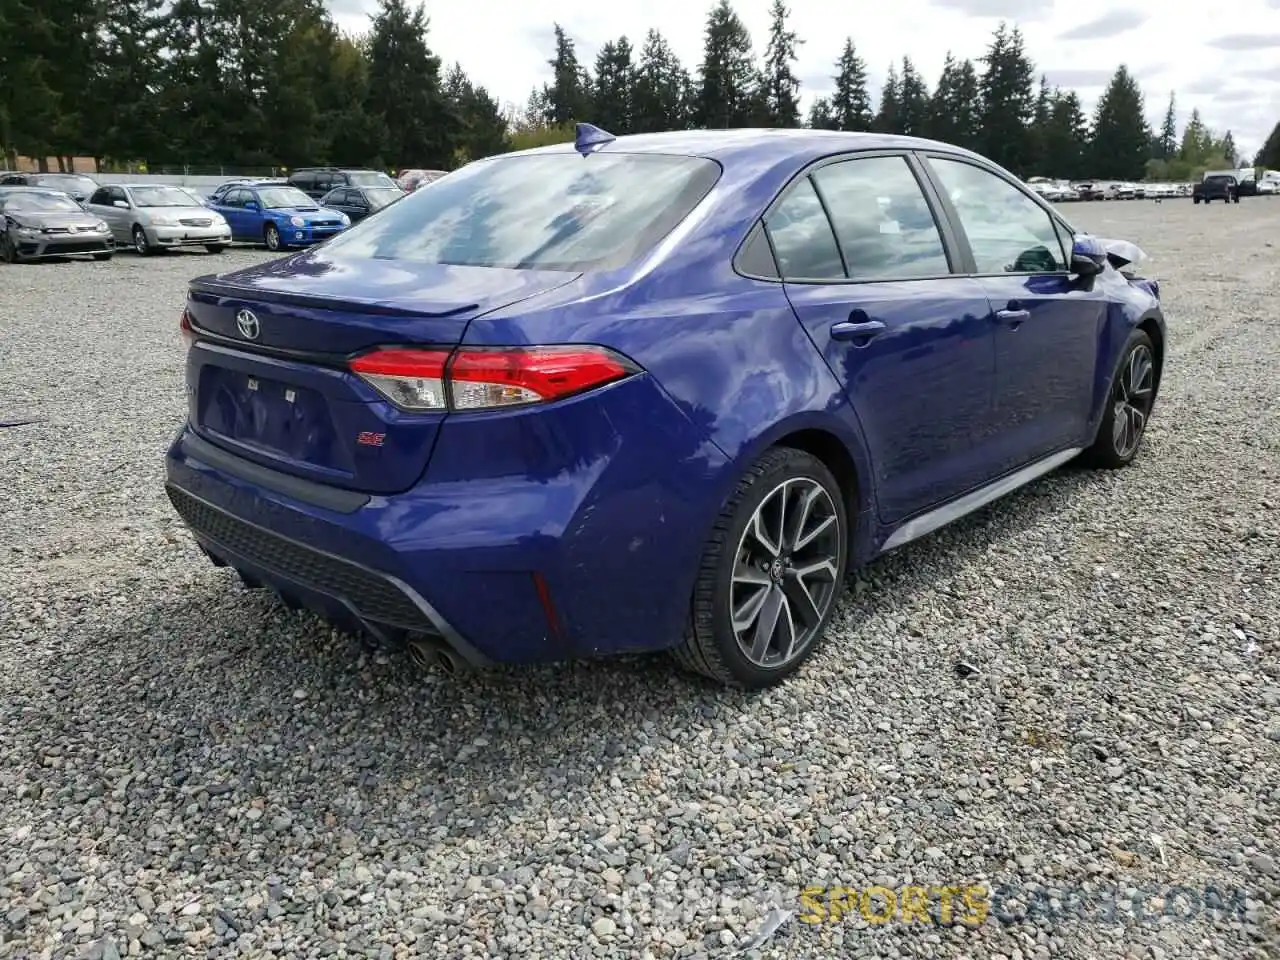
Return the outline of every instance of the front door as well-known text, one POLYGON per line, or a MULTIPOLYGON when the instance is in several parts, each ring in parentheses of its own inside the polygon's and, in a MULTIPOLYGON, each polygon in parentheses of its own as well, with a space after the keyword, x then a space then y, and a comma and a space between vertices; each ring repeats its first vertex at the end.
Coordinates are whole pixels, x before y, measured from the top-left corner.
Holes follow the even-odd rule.
POLYGON ((994 347, 989 303, 978 282, 954 274, 933 213, 906 156, 895 154, 846 159, 819 167, 812 175, 796 182, 766 218, 786 291, 797 317, 843 387, 860 421, 876 476, 877 504, 882 521, 893 524, 980 485, 990 474, 988 453, 977 440, 989 432, 994 386, 994 347))
POLYGON ((1107 307, 1101 287, 1080 284, 1068 272, 1071 238, 1069 229, 1020 187, 991 171, 958 158, 933 156, 927 160, 941 193, 949 199, 973 258, 973 270, 989 299, 996 322, 996 425, 1002 473, 1064 449, 1084 445, 1092 408, 1096 372, 1107 307))

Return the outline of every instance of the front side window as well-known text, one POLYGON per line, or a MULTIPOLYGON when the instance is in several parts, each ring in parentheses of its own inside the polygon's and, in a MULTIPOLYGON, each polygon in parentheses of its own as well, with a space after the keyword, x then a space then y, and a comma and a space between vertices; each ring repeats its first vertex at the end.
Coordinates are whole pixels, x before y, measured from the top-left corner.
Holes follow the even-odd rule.
POLYGON ((928 162, 936 172, 943 189, 950 197, 972 251, 978 274, 1062 272, 1068 270, 1065 256, 1051 217, 1041 206, 1015 186, 1002 178, 973 164, 945 158, 931 157, 928 162))
POLYGON ((852 280, 891 280, 943 276, 950 270, 941 236, 922 190, 904 156, 854 158, 822 167, 813 176, 828 210, 852 280))
POLYGON ((826 280, 844 280, 846 276, 838 247, 825 211, 810 179, 806 177, 793 185, 788 192, 764 220, 783 279, 826 280))
POLYGON ((451 265, 578 271, 610 269, 622 266, 652 248, 695 208, 720 177, 720 165, 708 159, 675 155, 547 153, 479 161, 454 172, 431 188, 396 201, 376 217, 367 218, 326 243, 325 253, 352 259, 404 260, 451 265))

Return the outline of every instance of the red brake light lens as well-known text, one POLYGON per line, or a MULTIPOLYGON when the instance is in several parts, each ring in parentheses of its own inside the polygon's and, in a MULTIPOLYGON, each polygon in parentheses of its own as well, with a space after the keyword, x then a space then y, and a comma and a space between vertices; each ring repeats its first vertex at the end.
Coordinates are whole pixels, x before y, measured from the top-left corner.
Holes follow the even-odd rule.
POLYGON ((189 312, 185 307, 180 318, 180 332, 184 345, 189 349, 196 339, 189 312))
POLYGON ((409 411, 489 409, 552 401, 614 382, 639 372, 639 368, 626 359, 603 347, 574 345, 486 349, 462 348, 455 351, 390 347, 362 355, 351 362, 350 369, 400 409, 409 411))

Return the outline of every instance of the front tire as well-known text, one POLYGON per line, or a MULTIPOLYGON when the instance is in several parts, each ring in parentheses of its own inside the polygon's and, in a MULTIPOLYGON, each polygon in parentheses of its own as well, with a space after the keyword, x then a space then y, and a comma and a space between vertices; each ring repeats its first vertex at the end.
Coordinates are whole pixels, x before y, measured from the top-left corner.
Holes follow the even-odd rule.
POLYGON ((1091 447, 1085 451, 1083 458, 1087 465, 1105 469, 1114 469, 1128 466, 1136 457, 1153 409, 1159 374, 1153 342, 1148 334, 1140 329, 1134 331, 1127 342, 1115 375, 1097 435, 1091 447))
POLYGON ((264 229, 264 240, 267 247, 271 252, 280 252, 283 248, 282 238, 276 225, 272 223, 267 223, 264 229))
POLYGON ((132 240, 135 251, 141 256, 148 256, 152 254, 153 250, 150 245, 143 228, 139 225, 135 225, 132 232, 132 240))
POLYGON ((0 258, 9 264, 17 264, 22 261, 21 255, 18 250, 11 237, 7 233, 2 237, 0 237, 0 258))
POLYGON ((775 685, 797 670, 821 644, 843 589, 850 541, 845 497, 829 469, 818 458, 798 449, 779 447, 767 451, 743 476, 717 519, 698 571, 685 638, 671 653, 682 666, 731 687, 758 689, 775 685))

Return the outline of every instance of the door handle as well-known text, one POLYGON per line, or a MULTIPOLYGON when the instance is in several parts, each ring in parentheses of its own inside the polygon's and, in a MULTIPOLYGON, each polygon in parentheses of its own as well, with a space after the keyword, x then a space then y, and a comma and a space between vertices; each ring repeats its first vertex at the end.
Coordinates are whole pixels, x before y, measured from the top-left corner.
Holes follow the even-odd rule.
POLYGON ((1000 322, 1008 324, 1015 329, 1030 317, 1030 311, 1025 309, 1006 309, 997 311, 995 315, 1000 322))
POLYGON ((845 341, 850 340, 859 340, 864 343, 885 331, 886 327, 883 322, 875 320, 869 320, 861 322, 845 321, 833 324, 830 329, 830 335, 833 340, 845 341))

